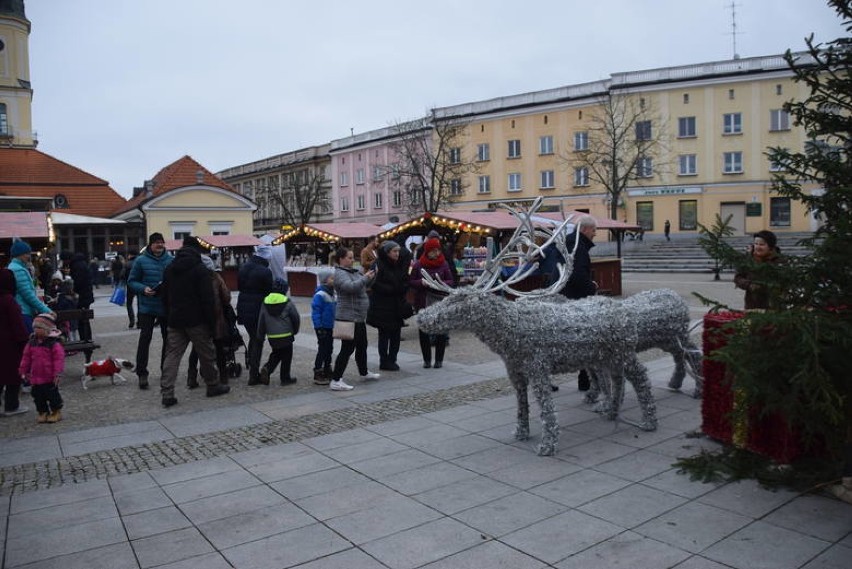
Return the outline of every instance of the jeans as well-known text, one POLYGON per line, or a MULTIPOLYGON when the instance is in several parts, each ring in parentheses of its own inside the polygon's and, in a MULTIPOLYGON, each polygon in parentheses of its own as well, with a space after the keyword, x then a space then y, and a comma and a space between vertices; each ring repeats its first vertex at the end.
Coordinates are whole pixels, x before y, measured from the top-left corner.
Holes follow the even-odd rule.
POLYGON ((348 364, 349 359, 353 352, 355 353, 355 361, 360 375, 365 375, 368 373, 367 360, 367 337, 366 324, 363 322, 356 322, 354 326, 354 338, 351 340, 341 340, 341 347, 336 359, 333 374, 333 379, 338 380, 342 378, 348 364))
POLYGON ((162 370, 166 349, 168 333, 164 317, 143 313, 138 313, 138 322, 140 326, 140 335, 137 348, 136 361, 136 372, 139 377, 147 377, 149 374, 148 365, 150 344, 152 339, 154 326, 159 324, 163 343, 161 354, 161 360, 160 369, 162 370))
POLYGON ((400 346, 401 332, 401 327, 394 328, 378 328, 378 351, 380 358, 380 365, 395 364, 396 362, 400 346))
POLYGON ((333 344, 332 329, 321 328, 315 330, 317 338, 317 353, 314 365, 314 370, 330 370, 333 352, 333 344))
POLYGON ((19 407, 20 402, 19 398, 20 390, 20 385, 0 385, 0 395, 4 396, 4 404, 3 408, 5 412, 11 412, 17 410, 19 407))

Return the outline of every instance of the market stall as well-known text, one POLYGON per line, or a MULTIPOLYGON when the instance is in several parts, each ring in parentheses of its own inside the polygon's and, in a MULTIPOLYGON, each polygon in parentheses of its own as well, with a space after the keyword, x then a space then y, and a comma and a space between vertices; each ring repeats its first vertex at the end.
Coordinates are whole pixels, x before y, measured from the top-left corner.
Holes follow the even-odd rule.
POLYGON ((378 234, 382 230, 379 226, 369 223, 354 222, 350 223, 341 222, 337 223, 315 223, 303 225, 281 235, 272 242, 273 246, 284 243, 288 244, 288 264, 283 268, 287 274, 291 296, 312 296, 317 286, 317 274, 319 270, 332 264, 331 255, 339 245, 355 249, 357 259, 360 250, 370 238, 378 234))
MULTIPOLYGON (((264 244, 261 240, 251 235, 238 235, 213 235, 195 236, 204 247, 211 251, 217 264, 222 270, 222 276, 226 284, 231 291, 238 291, 238 285, 237 275, 240 266, 250 258, 256 246, 264 244)), ((166 250, 175 251, 182 247, 182 239, 166 240, 166 250)))
POLYGON ((49 250, 55 238, 50 214, 46 212, 0 212, 0 266, 6 266, 10 260, 8 255, 13 239, 18 238, 27 241, 34 251, 44 254, 49 250))

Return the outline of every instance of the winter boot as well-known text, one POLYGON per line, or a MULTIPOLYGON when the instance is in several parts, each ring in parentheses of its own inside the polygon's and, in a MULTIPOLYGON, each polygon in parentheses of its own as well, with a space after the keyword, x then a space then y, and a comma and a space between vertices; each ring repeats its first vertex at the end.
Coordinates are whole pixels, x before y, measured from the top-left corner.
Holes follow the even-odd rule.
POLYGON ((48 421, 48 413, 43 413, 39 412, 36 421, 38 423, 47 423, 48 421))
POLYGON ((138 379, 138 385, 140 390, 147 390, 149 386, 148 377, 147 375, 140 375, 138 379))
POLYGON ((270 372, 265 364, 260 370, 259 377, 259 383, 263 385, 269 385, 270 381, 270 372))
POLYGON ((327 385, 331 382, 330 374, 322 369, 314 369, 314 373, 313 380, 315 384, 320 385, 327 385))
POLYGON ((194 389, 200 386, 197 379, 197 373, 190 371, 187 377, 187 389, 194 389))
POLYGON ((56 423, 60 421, 61 421, 61 411, 60 409, 56 409, 51 413, 47 416, 46 422, 49 423, 56 423))

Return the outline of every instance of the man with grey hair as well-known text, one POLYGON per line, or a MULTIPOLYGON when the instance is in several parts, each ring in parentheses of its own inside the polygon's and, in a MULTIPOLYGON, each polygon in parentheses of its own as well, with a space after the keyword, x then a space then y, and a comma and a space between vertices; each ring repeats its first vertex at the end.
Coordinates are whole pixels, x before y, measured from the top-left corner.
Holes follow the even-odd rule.
MULTIPOLYGON (((595 218, 587 214, 580 217, 574 230, 566 239, 567 247, 569 251, 573 250, 576 242, 576 248, 574 252, 573 269, 566 285, 560 293, 570 299, 579 299, 595 295, 597 288, 597 284, 592 278, 590 254, 590 249, 595 246, 593 242, 597 229, 597 224, 595 218)), ((588 391, 590 387, 590 382, 587 371, 583 368, 578 375, 578 390, 583 391, 588 391)))

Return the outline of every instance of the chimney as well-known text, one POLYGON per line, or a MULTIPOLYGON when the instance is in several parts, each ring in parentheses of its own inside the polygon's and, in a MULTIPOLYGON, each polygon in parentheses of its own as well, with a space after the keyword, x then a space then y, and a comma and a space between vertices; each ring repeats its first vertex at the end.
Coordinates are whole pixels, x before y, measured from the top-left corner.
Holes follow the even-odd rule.
POLYGON ((153 193, 154 185, 153 180, 146 180, 144 183, 144 187, 146 195, 146 197, 152 197, 153 193))

